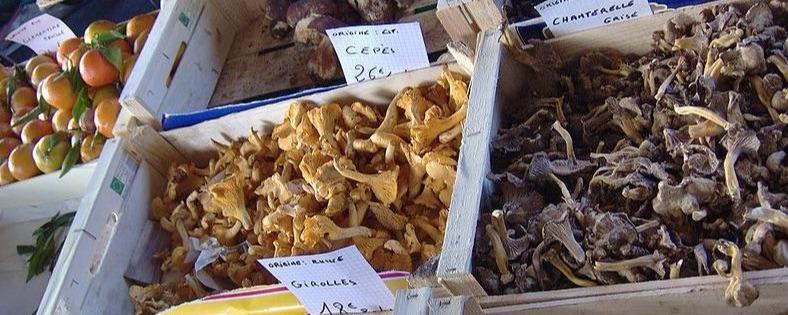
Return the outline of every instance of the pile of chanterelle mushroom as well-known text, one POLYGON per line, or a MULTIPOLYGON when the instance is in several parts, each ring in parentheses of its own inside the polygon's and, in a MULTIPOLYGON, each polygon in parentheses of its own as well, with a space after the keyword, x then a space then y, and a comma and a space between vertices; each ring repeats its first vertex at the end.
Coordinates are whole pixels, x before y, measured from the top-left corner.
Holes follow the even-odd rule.
POLYGON ((170 248, 161 253, 163 282, 145 287, 131 286, 130 293, 139 313, 150 313, 221 290, 276 283, 275 279, 258 264, 256 259, 319 253, 355 244, 376 271, 397 270, 410 271, 440 252, 455 178, 456 164, 467 107, 467 84, 460 75, 445 70, 434 85, 402 89, 385 109, 360 103, 315 105, 303 102, 293 102, 286 113, 284 122, 274 127, 271 135, 261 135, 254 131, 246 138, 224 145, 217 144, 220 156, 203 169, 192 164, 176 165, 170 169, 166 192, 152 202, 151 217, 173 236, 170 248))
POLYGON ((731 280, 724 297, 731 306, 747 306, 758 298, 758 290, 746 281, 742 272, 788 266, 788 172, 786 155, 788 112, 788 50, 785 1, 771 1, 748 6, 721 6, 706 10, 696 17, 678 15, 653 34, 653 51, 644 56, 623 55, 612 50, 590 51, 574 62, 564 63, 544 45, 536 45, 534 69, 539 76, 522 102, 511 104, 501 130, 493 141, 491 179, 497 184, 491 209, 486 209, 476 235, 474 275, 489 294, 517 293, 718 274, 731 280))

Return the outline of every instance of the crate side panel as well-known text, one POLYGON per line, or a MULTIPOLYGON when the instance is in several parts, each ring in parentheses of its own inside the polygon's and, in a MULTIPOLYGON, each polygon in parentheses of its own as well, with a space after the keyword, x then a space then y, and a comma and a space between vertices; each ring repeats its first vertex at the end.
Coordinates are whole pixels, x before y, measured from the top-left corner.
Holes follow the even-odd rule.
POLYGON ((474 73, 471 81, 468 116, 473 118, 467 120, 464 129, 461 149, 458 160, 457 177, 451 205, 443 247, 437 271, 437 275, 452 293, 459 295, 479 295, 484 293, 471 276, 471 259, 484 182, 490 168, 489 159, 489 144, 496 115, 495 110, 499 101, 498 88, 500 77, 501 48, 496 32, 492 31, 484 34, 480 41, 474 73))
POLYGON ((166 83, 180 46, 181 42, 188 43, 191 38, 207 0, 195 0, 193 1, 166 1, 162 6, 145 47, 140 54, 133 71, 121 94, 120 99, 124 108, 128 109, 135 117, 148 124, 158 127, 159 123, 157 115, 168 90, 166 83))

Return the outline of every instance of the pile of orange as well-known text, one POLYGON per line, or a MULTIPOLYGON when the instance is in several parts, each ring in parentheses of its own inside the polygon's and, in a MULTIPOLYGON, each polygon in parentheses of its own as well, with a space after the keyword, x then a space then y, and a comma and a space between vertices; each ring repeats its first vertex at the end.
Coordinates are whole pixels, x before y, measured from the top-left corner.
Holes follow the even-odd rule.
POLYGON ((113 137, 113 129, 121 108, 119 101, 119 92, 129 76, 156 18, 154 13, 136 16, 120 27, 113 22, 102 20, 91 23, 85 31, 83 38, 71 38, 60 42, 57 51, 51 55, 38 55, 27 61, 23 67, 9 68, 0 67, 0 186, 39 175, 65 169, 64 163, 88 162, 98 158, 106 139, 113 137), (73 117, 75 113, 80 113, 80 117, 73 117))

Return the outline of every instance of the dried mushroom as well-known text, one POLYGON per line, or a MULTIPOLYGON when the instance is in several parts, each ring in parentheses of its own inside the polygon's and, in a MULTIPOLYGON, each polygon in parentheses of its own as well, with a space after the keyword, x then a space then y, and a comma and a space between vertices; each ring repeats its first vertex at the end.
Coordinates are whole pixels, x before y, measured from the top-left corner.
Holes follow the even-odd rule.
POLYGON ((784 267, 788 253, 788 198, 785 120, 788 116, 786 16, 784 4, 758 2, 752 6, 724 5, 706 9, 697 18, 679 14, 653 35, 653 51, 643 56, 625 55, 611 49, 592 50, 574 60, 556 62, 560 57, 545 44, 527 52, 528 66, 541 65, 537 73, 546 80, 529 81, 518 104, 511 104, 492 143, 490 180, 496 185, 489 203, 485 202, 480 227, 476 236, 473 273, 488 294, 514 293, 707 275, 715 271, 730 280, 724 299, 736 308, 752 304, 759 291, 745 280, 745 271, 784 267))
MULTIPOLYGON (((204 170, 189 164, 171 166, 166 191, 152 201, 150 218, 171 234, 171 246, 158 254, 166 283, 133 288, 138 313, 151 313, 220 290, 276 283, 274 279, 257 263, 257 259, 325 252, 354 244, 377 271, 396 270, 411 271, 437 255, 441 249, 454 183, 461 132, 453 130, 464 121, 467 105, 467 84, 461 76, 444 70, 437 82, 429 86, 406 88, 383 110, 357 102, 350 104, 331 103, 321 106, 303 102, 293 102, 286 112, 284 122, 274 127, 269 137, 252 130, 248 137, 225 144, 216 143, 218 158, 211 160, 204 170), (198 260, 206 250, 219 252, 211 261, 198 260)), ((515 249, 516 241, 506 237, 510 250, 525 250, 515 249)))

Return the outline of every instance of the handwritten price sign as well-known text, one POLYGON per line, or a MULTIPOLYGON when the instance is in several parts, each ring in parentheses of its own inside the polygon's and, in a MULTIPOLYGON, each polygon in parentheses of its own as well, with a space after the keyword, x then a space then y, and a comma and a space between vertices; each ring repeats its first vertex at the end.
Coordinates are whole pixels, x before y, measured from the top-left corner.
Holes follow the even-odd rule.
POLYGON ((27 46, 33 50, 38 54, 42 54, 48 52, 53 52, 57 50, 59 42, 65 39, 76 37, 72 30, 61 20, 48 14, 43 14, 28 21, 9 34, 5 39, 27 46))
POLYGON ((293 293, 304 306, 310 314, 340 314, 377 312, 391 310, 394 305, 394 297, 381 278, 372 268, 354 245, 338 250, 323 254, 263 259, 259 260, 260 264, 270 272, 293 293))
POLYGON ((329 37, 339 58, 345 78, 349 84, 388 77, 392 74, 428 67, 429 63, 419 22, 398 24, 354 26, 326 30, 329 37))

